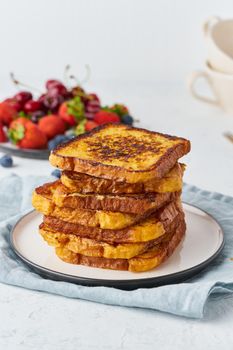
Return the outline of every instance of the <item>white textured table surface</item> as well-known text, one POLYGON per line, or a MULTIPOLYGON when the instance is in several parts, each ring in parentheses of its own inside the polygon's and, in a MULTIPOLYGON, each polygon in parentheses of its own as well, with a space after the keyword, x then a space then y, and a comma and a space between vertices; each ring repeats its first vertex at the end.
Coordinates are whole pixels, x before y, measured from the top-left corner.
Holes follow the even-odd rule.
MULTIPOLYGON (((123 349, 146 350, 158 348, 178 350, 187 349, 217 349, 228 350, 233 348, 232 326, 233 322, 233 298, 228 298, 228 305, 221 300, 215 301, 216 308, 212 309, 213 301, 209 303, 205 318, 201 321, 181 318, 153 311, 108 306, 79 300, 74 300, 4 285, 0 284, 0 349, 8 350, 29 349, 52 350, 66 349, 70 350, 99 349, 123 349)), ((144 127, 189 138, 192 142, 192 153, 184 159, 188 166, 185 176, 185 181, 206 189, 233 195, 233 145, 222 136, 224 131, 233 131, 233 116, 227 116, 221 111, 193 101, 183 87, 174 85, 167 90, 166 85, 160 86, 145 86, 132 89, 128 87, 108 87, 101 85, 96 89, 104 98, 106 103, 116 100, 125 102, 132 108, 132 114, 138 117, 144 127)), ((11 169, 0 169, 0 176, 4 176, 13 171, 19 174, 50 174, 52 169, 47 161, 28 160, 14 157, 15 167, 11 169)))

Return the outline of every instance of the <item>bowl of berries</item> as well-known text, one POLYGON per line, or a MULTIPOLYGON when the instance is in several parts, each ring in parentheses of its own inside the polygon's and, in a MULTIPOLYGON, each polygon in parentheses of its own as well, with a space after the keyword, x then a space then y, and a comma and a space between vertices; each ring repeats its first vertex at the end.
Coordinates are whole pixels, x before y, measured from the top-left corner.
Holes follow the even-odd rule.
MULTIPOLYGON (((132 125, 134 120, 130 114, 128 109, 125 105, 116 103, 110 106, 103 106, 98 95, 94 93, 87 92, 79 85, 68 87, 62 82, 52 78, 45 83, 45 91, 36 97, 29 91, 24 90, 20 91, 12 97, 6 99, 0 102, 0 151, 6 152, 13 155, 30 158, 47 159, 50 151, 59 144, 79 135, 89 131, 99 126, 110 122, 115 123, 122 123, 132 125)), ((17 85, 22 85, 13 77, 13 82, 17 85)))

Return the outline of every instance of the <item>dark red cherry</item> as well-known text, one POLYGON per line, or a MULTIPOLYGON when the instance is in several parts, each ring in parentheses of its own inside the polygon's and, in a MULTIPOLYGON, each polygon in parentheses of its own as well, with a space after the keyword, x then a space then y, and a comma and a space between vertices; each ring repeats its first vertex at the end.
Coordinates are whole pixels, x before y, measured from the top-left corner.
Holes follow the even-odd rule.
POLYGON ((60 81, 53 79, 51 79, 47 81, 45 85, 47 90, 49 90, 53 87, 52 86, 58 85, 60 85, 58 84, 63 85, 60 81))
POLYGON ((29 114, 30 114, 41 109, 41 103, 38 101, 33 100, 29 100, 29 101, 25 103, 24 107, 24 111, 29 114))
POLYGON ((41 103, 43 103, 44 98, 46 95, 46 93, 42 94, 38 99, 38 101, 41 103))
POLYGON ((40 110, 36 111, 31 114, 31 121, 36 124, 38 123, 41 118, 45 115, 45 112, 40 110))
POLYGON ((98 101, 100 104, 100 100, 98 96, 94 93, 89 93, 91 94, 88 94, 90 100, 93 101, 98 101))
POLYGON ((21 104, 14 98, 8 98, 3 101, 4 102, 5 102, 11 106, 12 107, 18 112, 22 109, 21 104))
POLYGON ((57 111, 60 106, 64 101, 64 100, 63 96, 59 95, 53 96, 48 95, 50 94, 46 94, 43 98, 43 106, 45 110, 53 112, 57 112, 57 111))
POLYGON ((24 107, 25 103, 29 101, 30 99, 31 101, 33 97, 31 93, 27 91, 22 91, 18 93, 14 96, 14 100, 15 98, 16 100, 21 106, 22 107, 24 107))
POLYGON ((52 97, 55 97, 59 95, 64 96, 66 96, 68 92, 65 86, 61 84, 59 85, 55 85, 51 87, 48 91, 48 95, 52 97))
POLYGON ((85 93, 84 89, 83 88, 79 86, 76 86, 72 88, 72 94, 74 97, 77 96, 84 95, 85 93))

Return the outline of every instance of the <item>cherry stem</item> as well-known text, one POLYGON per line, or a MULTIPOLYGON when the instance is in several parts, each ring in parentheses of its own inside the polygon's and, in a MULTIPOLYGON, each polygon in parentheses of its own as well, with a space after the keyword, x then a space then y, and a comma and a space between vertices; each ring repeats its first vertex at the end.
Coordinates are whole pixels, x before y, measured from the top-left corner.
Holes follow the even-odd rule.
POLYGON ((86 74, 84 78, 81 82, 81 86, 82 85, 86 83, 90 80, 91 72, 90 66, 87 64, 85 66, 86 74))
POLYGON ((69 78, 75 81, 75 83, 79 86, 81 86, 80 81, 77 79, 78 78, 73 75, 70 75, 69 78))
POLYGON ((26 84, 22 83, 16 79, 14 73, 11 72, 10 75, 10 77, 13 83, 17 86, 21 86, 26 88, 30 90, 33 90, 41 94, 42 92, 42 91, 36 88, 26 84))
POLYGON ((74 75, 73 74, 68 77, 73 80, 74 80, 77 85, 79 86, 83 86, 83 84, 84 84, 88 81, 89 81, 91 73, 90 66, 86 64, 85 67, 86 73, 85 71, 85 76, 83 80, 79 81, 77 77, 74 75))
POLYGON ((69 78, 68 74, 71 68, 70 64, 67 64, 65 67, 64 72, 64 76, 63 74, 65 85, 69 86, 69 78))

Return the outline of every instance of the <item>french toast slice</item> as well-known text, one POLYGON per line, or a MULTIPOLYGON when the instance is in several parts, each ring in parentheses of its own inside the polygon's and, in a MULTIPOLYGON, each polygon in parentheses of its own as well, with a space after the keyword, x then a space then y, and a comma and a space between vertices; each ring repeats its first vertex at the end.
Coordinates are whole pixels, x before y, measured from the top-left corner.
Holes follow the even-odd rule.
POLYGON ((161 178, 174 166, 178 159, 187 154, 190 150, 190 142, 186 139, 132 127, 121 124, 106 124, 88 133, 84 134, 57 147, 51 152, 49 159, 51 164, 63 170, 69 170, 107 179, 124 182, 133 183, 149 181, 155 178, 161 178))
POLYGON ((45 215, 49 215, 54 212, 55 208, 55 205, 52 200, 53 194, 59 184, 59 180, 50 183, 46 183, 36 188, 35 189, 32 194, 32 206, 38 211, 44 214, 45 215))
MULTIPOLYGON (((56 205, 53 201, 53 194, 60 182, 58 181, 52 183, 48 183, 36 188, 33 193, 32 200, 32 204, 35 209, 43 214, 47 216, 51 216, 70 223, 83 225, 90 227, 99 227, 102 229, 109 229, 116 230, 125 228, 134 225, 139 222, 147 218, 154 212, 158 209, 155 208, 154 210, 149 210, 143 213, 135 214, 130 214, 119 212, 115 212, 107 210, 100 210, 84 209, 65 207, 60 207, 56 205)), ((177 196, 173 195, 175 201, 178 197, 178 193, 177 196)))
POLYGON ((175 199, 180 192, 153 193, 143 194, 132 195, 134 194, 126 195, 109 195, 89 194, 85 194, 75 193, 66 187, 61 183, 59 183, 56 188, 53 194, 53 202, 59 207, 68 207, 76 209, 86 209, 110 211, 144 215, 147 211, 154 211, 165 205, 167 203, 175 199))
POLYGON ((129 259, 114 259, 98 257, 88 256, 81 254, 77 254, 70 250, 65 246, 61 245, 56 248, 56 252, 57 256, 65 262, 73 264, 84 265, 92 267, 108 269, 117 270, 127 270, 133 272, 141 272, 150 270, 158 266, 169 258, 173 253, 180 243, 185 234, 186 227, 183 219, 174 231, 174 233, 169 235, 169 239, 165 240, 153 247, 143 254, 134 257, 129 259))
POLYGON ((184 214, 181 212, 180 203, 169 203, 169 204, 154 214, 151 215, 148 219, 144 220, 138 224, 122 229, 115 230, 111 229, 103 229, 96 227, 88 227, 83 225, 70 223, 51 216, 44 216, 43 222, 52 232, 57 233, 70 234, 112 244, 117 243, 131 243, 144 242, 156 239, 164 235, 167 230, 171 230, 170 226, 178 216, 180 217, 184 214))
MULTIPOLYGON (((96 240, 78 236, 73 234, 67 234, 58 232, 54 232, 52 228, 48 227, 44 222, 39 227, 39 231, 44 240, 50 245, 56 247, 64 246, 75 253, 93 257, 100 257, 114 259, 129 259, 135 256, 142 254, 146 252, 153 247, 163 241, 169 240, 171 236, 170 232, 165 233, 155 239, 148 241, 144 242, 111 244, 105 242, 97 241, 96 240)), ((174 219, 176 225, 178 220, 174 219)))
POLYGON ((52 229, 43 223, 39 226, 39 231, 41 235, 48 244, 55 247, 64 246, 68 249, 76 253, 83 254, 87 256, 101 257, 108 258, 123 258, 128 259, 135 256, 145 252, 155 244, 156 239, 147 242, 127 243, 111 244, 104 242, 96 241, 96 240, 78 236, 73 234, 68 234, 57 232, 52 231, 52 229))
POLYGON ((124 182, 114 181, 107 179, 100 178, 81 173, 70 171, 63 171, 61 176, 61 180, 62 184, 74 192, 85 193, 112 194, 133 194, 153 192, 161 193, 168 192, 174 192, 181 191, 183 183, 182 179, 184 170, 185 170, 185 165, 183 164, 176 163, 174 167, 166 174, 160 179, 155 179, 148 181, 131 184, 124 182))

